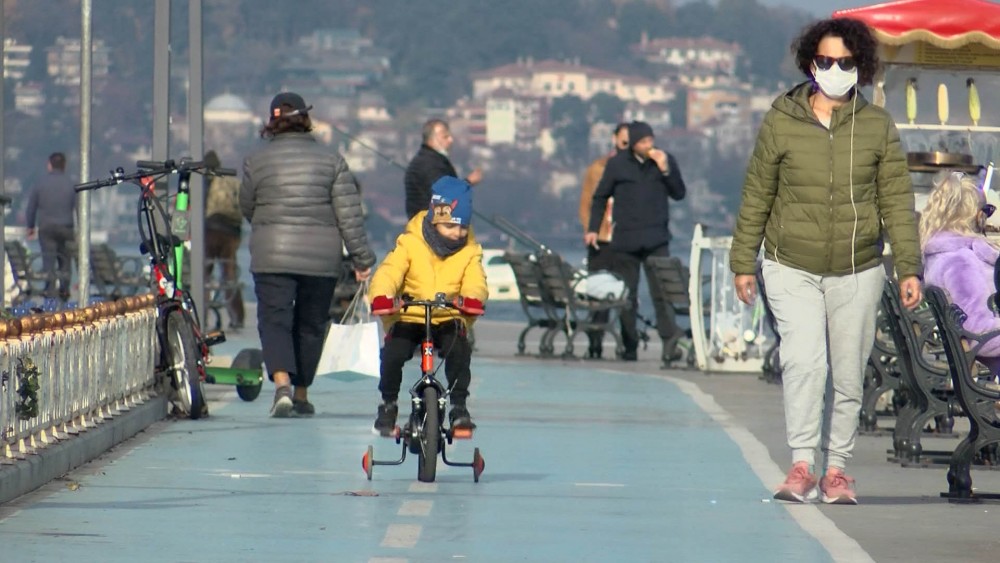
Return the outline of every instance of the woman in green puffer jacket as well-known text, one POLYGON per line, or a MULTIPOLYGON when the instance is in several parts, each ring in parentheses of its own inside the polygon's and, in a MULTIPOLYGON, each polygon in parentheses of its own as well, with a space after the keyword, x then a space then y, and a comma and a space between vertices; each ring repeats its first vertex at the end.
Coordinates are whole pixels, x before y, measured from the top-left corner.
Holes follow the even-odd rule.
POLYGON ((864 369, 874 341, 876 313, 885 278, 882 266, 883 233, 888 234, 905 306, 912 308, 919 302, 921 262, 911 182, 895 125, 886 110, 869 104, 856 87, 871 83, 877 67, 876 43, 865 23, 849 19, 822 20, 807 28, 792 46, 799 67, 809 79, 778 98, 763 121, 746 177, 730 258, 738 298, 750 305, 756 297, 755 275, 760 245, 764 245, 763 275, 767 299, 778 325, 787 435, 793 458, 793 468, 775 493, 775 498, 796 502, 811 500, 820 495, 827 503, 856 504, 853 482, 844 472, 856 438, 864 369), (823 450, 825 473, 818 482, 814 468, 816 446, 823 450))

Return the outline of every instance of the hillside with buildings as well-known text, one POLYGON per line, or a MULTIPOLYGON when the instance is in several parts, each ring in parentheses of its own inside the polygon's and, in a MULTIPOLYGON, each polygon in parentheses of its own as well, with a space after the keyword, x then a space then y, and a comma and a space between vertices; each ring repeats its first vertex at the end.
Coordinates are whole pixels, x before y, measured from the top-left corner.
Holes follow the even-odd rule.
MULTIPOLYGON (((483 168, 486 179, 477 191, 477 207, 503 215, 553 244, 575 244, 580 230, 576 217, 581 172, 590 160, 608 150, 610 131, 617 121, 644 120, 654 127, 661 147, 677 155, 691 195, 684 205, 675 207, 674 231, 686 239, 695 220, 725 231, 731 227, 742 172, 759 120, 777 92, 797 78, 785 62, 789 41, 807 18, 801 13, 761 6, 754 0, 707 2, 552 0, 546 3, 516 2, 504 8, 479 0, 460 3, 432 0, 416 5, 377 0, 360 5, 344 0, 298 2, 296 14, 309 13, 311 17, 273 16, 264 0, 222 0, 205 3, 205 140, 232 167, 259 143, 258 133, 270 97, 279 90, 299 91, 312 105, 317 138, 343 152, 362 184, 377 240, 390 241, 403 220, 402 170, 419 145, 420 124, 429 117, 447 118, 457 139, 451 157, 460 171, 483 168)), ((38 10, 55 9, 56 0, 6 1, 9 29, 3 50, 7 124, 19 133, 7 137, 7 191, 15 196, 14 223, 25 190, 43 170, 45 155, 56 150, 78 155, 80 29, 64 22, 48 27, 16 24, 37 21, 38 10)), ((114 11, 98 3, 94 19, 94 146, 91 168, 95 174, 149 155, 151 134, 152 10, 138 0, 121 2, 114 11)), ((171 87, 171 153, 180 156, 187 150, 186 12, 174 2, 171 87)), ((132 194, 101 194, 102 228, 131 236, 132 194)), ((497 234, 484 229, 483 236, 492 244, 497 234)))

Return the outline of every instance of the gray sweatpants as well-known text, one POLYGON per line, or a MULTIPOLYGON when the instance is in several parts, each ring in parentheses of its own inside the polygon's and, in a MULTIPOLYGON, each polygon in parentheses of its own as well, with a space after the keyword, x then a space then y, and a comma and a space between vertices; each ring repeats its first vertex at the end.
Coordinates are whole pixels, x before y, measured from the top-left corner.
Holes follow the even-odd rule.
POLYGON ((826 466, 844 469, 854 447, 863 390, 863 374, 874 343, 876 312, 885 280, 885 271, 881 266, 843 276, 819 276, 765 259, 763 263, 763 275, 768 303, 774 315, 780 339, 780 355, 787 439, 793 454, 793 463, 804 461, 815 466, 815 447, 821 446, 826 458, 826 466))

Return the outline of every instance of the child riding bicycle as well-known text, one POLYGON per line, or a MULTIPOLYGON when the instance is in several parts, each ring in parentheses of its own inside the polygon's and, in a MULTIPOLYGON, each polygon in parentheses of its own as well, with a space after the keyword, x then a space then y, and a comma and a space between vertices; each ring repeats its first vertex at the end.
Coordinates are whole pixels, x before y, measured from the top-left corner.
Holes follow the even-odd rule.
POLYGON ((419 300, 429 300, 441 292, 453 299, 459 310, 435 309, 432 314, 434 347, 446 358, 444 367, 450 393, 451 408, 448 418, 453 429, 475 429, 467 405, 472 347, 467 332, 476 316, 483 314, 488 293, 482 261, 482 248, 469 236, 469 225, 472 215, 471 186, 464 180, 446 175, 434 183, 429 209, 415 215, 371 279, 369 292, 373 314, 382 316, 386 336, 381 354, 381 374, 379 386, 382 398, 372 432, 389 437, 395 428, 398 411, 397 399, 402 379, 402 369, 424 337, 424 311, 418 307, 401 310, 403 295, 419 300))

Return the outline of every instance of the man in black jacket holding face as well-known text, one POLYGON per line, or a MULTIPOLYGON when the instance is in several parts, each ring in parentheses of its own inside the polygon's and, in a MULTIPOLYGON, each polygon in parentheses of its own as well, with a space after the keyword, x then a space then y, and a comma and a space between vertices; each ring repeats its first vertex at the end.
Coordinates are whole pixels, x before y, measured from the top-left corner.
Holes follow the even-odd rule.
MULTIPOLYGON (((447 122, 439 119, 430 119, 422 127, 422 145, 407 167, 404 177, 405 193, 405 206, 407 217, 411 219, 418 213, 427 209, 431 198, 431 186, 443 176, 459 177, 448 157, 448 151, 454 141, 447 122)), ((473 186, 482 180, 482 172, 477 168, 464 179, 473 186)))
MULTIPOLYGON (((637 294, 641 265, 645 266, 648 283, 653 274, 646 260, 652 256, 669 256, 669 199, 680 200, 684 198, 686 190, 676 159, 654 146, 654 136, 651 128, 646 122, 631 122, 629 126, 630 149, 620 152, 608 161, 604 174, 593 196, 590 224, 584 238, 586 245, 596 247, 601 218, 608 199, 614 196, 614 237, 610 247, 614 254, 614 271, 621 276, 629 289, 632 307, 621 314, 622 337, 624 349, 622 360, 637 361, 638 334, 636 326, 637 294)), ((650 286, 652 300, 656 311, 658 332, 663 342, 663 360, 670 361, 673 357, 681 332, 676 324, 673 308, 650 286)))

